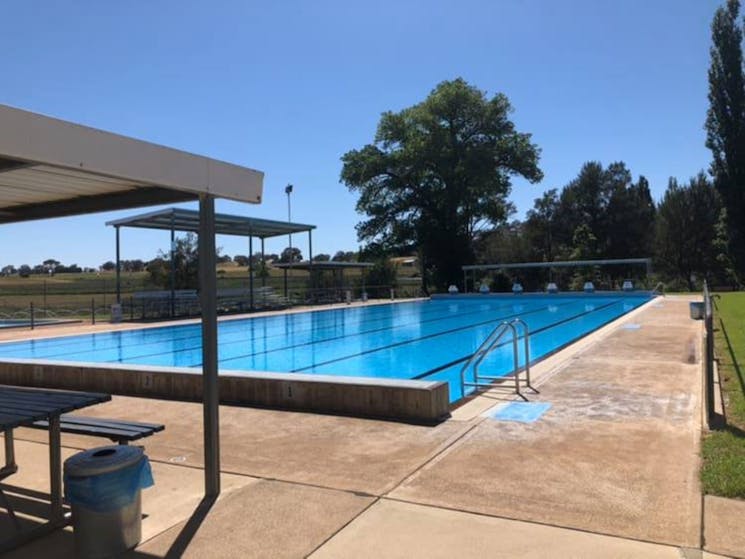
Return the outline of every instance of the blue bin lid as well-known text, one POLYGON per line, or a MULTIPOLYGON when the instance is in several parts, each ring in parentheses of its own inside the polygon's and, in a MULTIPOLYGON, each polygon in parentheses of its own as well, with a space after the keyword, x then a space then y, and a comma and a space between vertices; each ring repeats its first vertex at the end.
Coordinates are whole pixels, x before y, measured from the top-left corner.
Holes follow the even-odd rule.
POLYGON ((112 445, 91 449, 77 454, 67 459, 64 464, 64 470, 67 475, 75 477, 90 477, 122 470, 138 463, 144 457, 144 452, 142 448, 136 446, 118 445, 112 445))

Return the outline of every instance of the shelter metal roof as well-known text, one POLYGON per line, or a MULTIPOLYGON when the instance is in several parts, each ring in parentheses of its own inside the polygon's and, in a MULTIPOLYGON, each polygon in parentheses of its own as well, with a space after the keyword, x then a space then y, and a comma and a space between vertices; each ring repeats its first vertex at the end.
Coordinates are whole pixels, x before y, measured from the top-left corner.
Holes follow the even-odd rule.
POLYGON ((263 191, 263 172, 243 167, 6 106, 0 104, 0 223, 7 223, 194 200, 202 193, 245 202, 260 203, 263 191))
MULTIPOLYGON (((215 234, 263 238, 266 238, 310 231, 317 227, 312 225, 217 213, 215 217, 215 234)), ((106 225, 117 227, 128 227, 195 232, 199 231, 199 211, 179 208, 168 208, 166 209, 109 221, 106 225)))
POLYGON ((308 260, 294 263, 272 263, 272 266, 276 268, 289 268, 301 270, 307 270, 311 269, 316 270, 360 269, 364 269, 373 267, 375 263, 365 262, 326 261, 315 261, 309 262, 308 260))

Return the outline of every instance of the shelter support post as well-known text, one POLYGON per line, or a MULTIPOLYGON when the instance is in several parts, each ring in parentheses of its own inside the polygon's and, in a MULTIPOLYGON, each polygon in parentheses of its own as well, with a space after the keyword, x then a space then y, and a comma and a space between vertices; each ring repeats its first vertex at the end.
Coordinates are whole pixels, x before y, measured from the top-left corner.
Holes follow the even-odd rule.
POLYGON ((116 300, 117 304, 121 304, 121 275, 120 252, 120 227, 115 227, 116 235, 116 300))
POLYGON ((265 241, 264 237, 261 237, 261 251, 262 273, 262 287, 266 287, 266 272, 265 249, 265 241))
POLYGON ((308 229, 308 242, 309 260, 308 258, 309 266, 309 280, 308 284, 312 290, 316 286, 314 285, 313 266, 313 262, 312 239, 312 231, 308 229))
POLYGON ((249 292, 249 300, 250 310, 254 312, 254 279, 253 256, 253 237, 249 235, 249 292))
POLYGON ((176 252, 175 241, 175 230, 174 215, 172 211, 171 216, 170 239, 170 314, 171 318, 175 318, 175 256, 176 252))
POLYGON ((203 387, 204 439, 205 489, 206 497, 216 497, 220 491, 219 404, 216 292, 216 261, 214 197, 208 194, 200 194, 200 213, 198 242, 199 254, 200 303, 202 318, 202 353, 203 387))

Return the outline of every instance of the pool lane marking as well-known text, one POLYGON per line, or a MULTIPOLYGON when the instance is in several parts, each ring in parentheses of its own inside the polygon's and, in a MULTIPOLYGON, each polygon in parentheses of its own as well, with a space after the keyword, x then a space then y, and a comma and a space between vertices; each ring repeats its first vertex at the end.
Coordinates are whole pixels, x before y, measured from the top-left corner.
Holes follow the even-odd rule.
MULTIPOLYGON (((366 350, 353 354, 344 356, 320 363, 320 365, 323 365, 394 347, 407 344, 434 337, 444 334, 451 333, 509 318, 537 312, 546 311, 546 306, 517 314, 504 315, 500 317, 492 318, 484 322, 473 323, 448 330, 439 331, 417 338, 405 340, 366 350)), ((368 334, 388 330, 394 330, 400 326, 385 328, 359 333, 352 335, 344 335, 329 339, 305 342, 302 343, 255 353, 220 360, 219 363, 224 363, 228 361, 250 357, 254 357, 282 351, 294 349, 300 347, 311 346, 319 343, 354 337, 363 334, 368 334)), ((438 319, 429 320, 428 322, 435 322, 442 320, 453 318, 459 318, 466 314, 480 314, 478 313, 462 313, 464 314, 453 316, 443 316, 438 319)), ((319 364, 313 364, 290 370, 289 372, 299 372, 313 368, 319 364)), ((188 366, 195 367, 201 366, 201 362, 188 366)), ((567 302, 556 306, 563 306, 571 304, 573 302, 567 302)))
MULTIPOLYGON (((0 357, 4 348, 26 349, 28 345, 43 345, 46 349, 50 349, 86 343, 90 344, 98 338, 103 343, 115 341, 119 338, 129 337, 146 332, 150 333, 161 334, 166 330, 179 331, 187 331, 188 335, 166 338, 140 345, 150 345, 164 341, 170 342, 193 339, 201 339, 201 329, 199 324, 180 324, 136 329, 124 331, 102 332, 55 338, 9 342, 0 346, 0 357)), ((346 312, 364 309, 372 310, 387 309, 390 305, 376 305, 368 307, 357 307, 315 310, 284 315, 262 316, 257 316, 219 322, 220 327, 225 330, 229 329, 229 333, 233 334, 245 331, 242 326, 250 322, 275 322, 269 327, 275 329, 282 326, 275 323, 288 317, 305 316, 312 313, 321 314, 327 319, 333 314, 338 315, 346 312)), ((376 312, 373 316, 359 323, 378 321, 386 319, 383 312, 376 312)), ((76 353, 79 351, 59 354, 49 354, 43 358, 76 353)), ((407 307, 418 302, 405 302, 398 305, 407 307)), ((416 314, 415 312, 401 313, 407 317, 416 314)), ((280 337, 285 334, 279 333, 270 337, 280 337)), ((127 346, 133 345, 133 340, 128 340, 127 346)), ((311 327, 301 331, 312 331, 311 327)), ((92 351, 90 347, 81 351, 92 351)), ((324 325, 324 329, 331 328, 324 325)), ((424 311, 429 314, 433 311, 424 311)))
MULTIPOLYGON (((425 340, 474 328, 498 321, 539 312, 544 312, 548 308, 544 307, 530 311, 519 313, 515 313, 501 317, 493 318, 488 320, 434 333, 419 337, 390 344, 376 348, 373 348, 356 353, 296 369, 291 370, 291 372, 299 372, 334 363, 358 357, 364 355, 425 340)), ((566 303, 562 305, 555 306, 565 306, 573 303, 566 303)))
MULTIPOLYGON (((476 310, 457 314, 441 314, 434 318, 430 318, 424 321, 411 321, 400 324, 360 331, 350 334, 342 334, 335 336, 292 344, 227 358, 220 359, 219 363, 226 363, 232 361, 244 359, 303 347, 376 333, 404 328, 416 324, 434 323, 454 319, 459 319, 469 315, 482 314, 484 310, 476 310)), ((124 362, 130 362, 135 359, 145 359, 149 357, 156 357, 162 355, 170 355, 201 350, 201 345, 174 350, 134 356, 127 358, 124 362)), ((223 342, 220 347, 247 343, 245 338, 230 342, 223 342)), ((505 305, 500 305, 489 311, 497 311, 504 310, 505 305)), ((185 366, 192 367, 197 367, 201 365, 201 361, 185 366)), ((114 359, 104 362, 123 362, 114 359)), ((504 315, 502 319, 517 315, 504 315)), ((572 304, 570 301, 562 305, 572 304)), ((510 303, 511 307, 515 303, 510 303)))
MULTIPOLYGON (((466 316, 484 314, 484 310, 468 312, 456 314, 442 314, 438 317, 418 322, 414 322, 384 327, 321 339, 308 341, 295 344, 247 354, 239 356, 222 359, 221 362, 225 362, 277 352, 328 342, 370 334, 387 331, 391 331, 416 324, 424 324, 435 323, 453 319, 460 319, 466 316)), ((500 317, 491 319, 486 323, 512 317, 516 314, 510 314, 500 317)), ((499 306, 493 309, 489 309, 489 312, 495 312, 507 310, 503 306, 499 306)), ((528 311, 530 313, 545 310, 545 306, 528 311)), ((467 327, 483 324, 481 323, 470 323, 467 327)), ((456 331, 464 327, 460 327, 449 331, 456 331)), ((425 338, 417 338, 412 341, 414 341, 425 338)), ((387 345, 382 347, 390 347, 387 345)))
MULTIPOLYGON (((557 322, 537 329, 530 332, 531 337, 553 328, 572 321, 595 312, 603 310, 611 306, 619 303, 621 299, 612 302, 597 308, 590 311, 585 311, 575 316, 569 317, 557 322)), ((475 354, 473 353, 448 363, 437 367, 410 378, 414 380, 419 380, 464 362, 471 358, 475 354)), ((495 346, 495 348, 500 348, 512 343, 512 339, 495 346)), ((518 335, 518 340, 525 337, 521 335, 518 335)), ((615 320, 617 316, 610 320, 615 320)), ((535 363, 535 359, 530 362, 535 363)))
MULTIPOLYGON (((88 347, 76 349, 72 351, 48 353, 32 356, 36 359, 50 359, 94 352, 130 349, 134 346, 139 347, 190 340, 200 341, 197 345, 186 347, 180 349, 135 355, 126 359, 138 359, 199 350, 201 346, 201 330, 188 335, 174 338, 162 338, 142 343, 135 339, 127 339, 139 334, 168 329, 179 330, 183 329, 192 330, 198 329, 199 325, 191 325, 168 326, 155 329, 141 329, 123 332, 112 332, 74 336, 78 340, 74 344, 88 343, 88 347), (90 347, 99 335, 102 347, 90 347)), ((267 351, 278 351, 311 344, 364 334, 405 327, 418 322, 410 321, 401 324, 320 339, 289 346, 284 346, 267 351)), ((229 322, 244 324, 252 321, 275 322, 268 327, 274 330, 282 328, 282 324, 276 324, 280 319, 309 313, 297 313, 290 315, 249 318, 229 322)), ((424 310, 426 316, 437 314, 439 316, 418 323, 435 322, 450 317, 457 317, 484 312, 480 310, 466 312, 455 315, 443 314, 441 310, 424 310)), ((379 312, 370 318, 356 323, 362 325, 399 317, 386 313, 379 312)), ((31 347, 37 343, 44 346, 52 346, 41 348, 53 350, 59 346, 69 346, 71 340, 60 341, 59 344, 45 343, 55 340, 30 340, 31 347)), ((233 336, 251 332, 242 327, 232 327, 228 332, 222 331, 223 335, 227 334, 233 336)), ((286 337, 286 333, 281 332, 270 336, 260 336, 260 340, 266 340, 286 337)), ((222 343, 222 347, 246 342, 246 337, 237 340, 222 343)), ((347 308, 319 311, 325 314, 348 312, 347 308)), ((264 351, 228 359, 233 360, 268 353, 264 351)), ((404 318, 412 317, 423 314, 414 311, 402 313, 404 318)), ((18 342, 8 345, 21 346, 26 350, 29 342, 18 342)), ((505 303, 496 305, 493 310, 497 311, 509 306, 505 303)), ((299 333, 314 332, 314 327, 299 330, 299 333)), ((322 330, 333 330, 337 325, 322 326, 322 330)), ((102 362, 129 362, 116 359, 110 359, 102 362)), ((383 304, 374 308, 384 308, 383 304)))
MULTIPOLYGON (((545 307, 522 313, 514 314, 453 329, 427 335, 416 338, 395 343, 380 347, 362 351, 357 353, 322 362, 312 365, 290 370, 293 372, 300 372, 334 363, 393 348, 437 337, 443 335, 449 334, 488 324, 500 320, 546 311, 547 309, 545 307)), ((622 300, 618 299, 590 311, 585 311, 535 330, 531 332, 531 335, 536 334, 570 321, 575 320, 591 313, 602 310, 618 303, 622 300)), ((460 363, 470 358, 473 354, 460 358, 446 365, 441 366, 421 374, 407 378, 414 379, 420 379, 460 363)), ((500 347, 513 342, 509 341, 503 343, 495 347, 500 347)), ((565 306, 573 303, 566 303, 564 304, 555 306, 565 306)))

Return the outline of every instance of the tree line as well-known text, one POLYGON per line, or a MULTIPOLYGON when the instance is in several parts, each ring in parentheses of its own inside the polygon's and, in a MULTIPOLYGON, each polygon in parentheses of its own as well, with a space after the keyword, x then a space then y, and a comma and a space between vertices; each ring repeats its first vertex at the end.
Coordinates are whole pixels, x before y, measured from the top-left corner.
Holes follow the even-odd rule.
MULTIPOLYGON (((635 179, 623 161, 608 163, 589 161, 582 166, 576 178, 560 189, 550 189, 537 199, 524 220, 508 220, 515 212, 509 197, 515 176, 536 184, 544 177, 539 165, 541 150, 527 133, 518 131, 510 118, 512 107, 506 95, 498 93, 491 97, 460 78, 438 84, 424 101, 400 111, 382 113, 373 142, 342 155, 341 181, 358 196, 356 210, 365 217, 356 227, 365 252, 377 256, 418 254, 423 288, 462 284, 462 264, 653 257, 657 278, 692 289, 702 277, 737 288, 745 277, 745 79, 742 55, 743 33, 739 0, 729 0, 716 11, 712 25, 711 65, 709 71, 709 109, 705 118, 706 144, 713 154, 709 170, 682 182, 672 177, 660 201, 652 200, 649 183, 642 175, 635 179)), ((600 280, 612 282, 634 271, 629 269, 580 270, 561 279, 575 283, 601 274, 600 280)), ((525 272, 528 281, 546 280, 525 272)))

